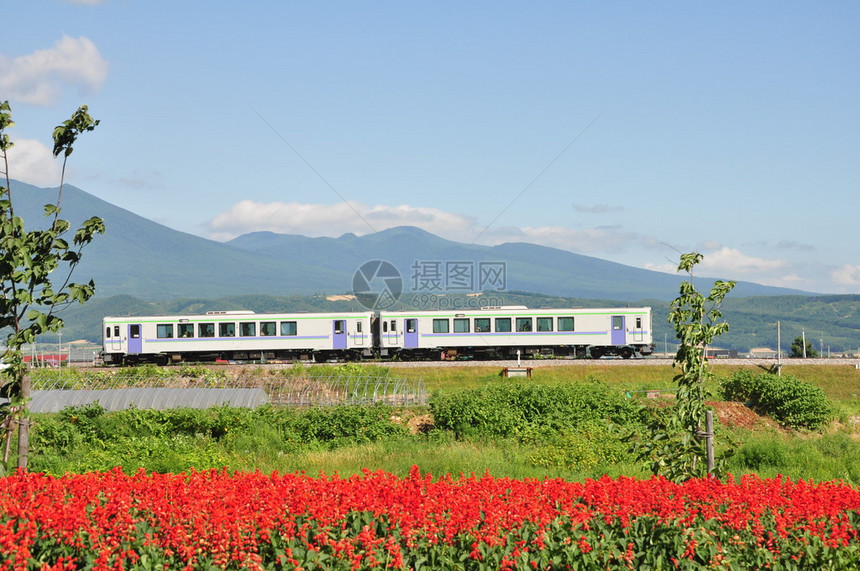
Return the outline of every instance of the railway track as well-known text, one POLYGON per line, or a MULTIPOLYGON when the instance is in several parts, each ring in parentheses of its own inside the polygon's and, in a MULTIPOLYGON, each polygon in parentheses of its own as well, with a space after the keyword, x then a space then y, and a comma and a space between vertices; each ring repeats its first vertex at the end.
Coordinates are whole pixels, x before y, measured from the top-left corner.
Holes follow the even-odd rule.
MULTIPOLYGON (((587 359, 540 359, 504 360, 417 361, 360 361, 361 364, 382 366, 395 369, 438 367, 491 367, 505 368, 522 367, 526 368, 567 367, 614 367, 671 366, 674 360, 670 358, 649 358, 634 359, 606 358, 597 360, 587 359)), ((810 358, 808 359, 782 359, 782 366, 847 366, 860 368, 860 360, 853 358, 810 358)), ((769 369, 777 364, 776 359, 728 358, 715 358, 708 361, 715 366, 755 366, 769 369)), ((269 363, 248 362, 222 365, 205 364, 210 367, 226 369, 253 366, 262 366, 274 368, 289 368, 293 363, 269 363)), ((302 362, 306 367, 341 365, 346 363, 342 362, 317 363, 310 362, 302 362)), ((71 363, 76 368, 97 370, 104 367, 94 367, 89 363, 71 363)), ((191 365, 193 363, 183 363, 167 367, 177 367, 191 365)))
MULTIPOLYGON (((535 368, 567 366, 671 366, 673 359, 667 358, 612 359, 605 358, 600 360, 582 359, 544 359, 524 360, 479 361, 475 360, 463 361, 422 361, 400 362, 380 362, 376 364, 394 368, 443 367, 526 367, 535 368)), ((855 367, 860 363, 859 359, 839 358, 819 358, 815 359, 782 359, 782 366, 810 365, 815 366, 837 366, 841 365, 855 367)), ((769 368, 777 365, 776 359, 728 358, 716 358, 708 360, 710 364, 716 366, 726 365, 735 366, 756 366, 769 368)))

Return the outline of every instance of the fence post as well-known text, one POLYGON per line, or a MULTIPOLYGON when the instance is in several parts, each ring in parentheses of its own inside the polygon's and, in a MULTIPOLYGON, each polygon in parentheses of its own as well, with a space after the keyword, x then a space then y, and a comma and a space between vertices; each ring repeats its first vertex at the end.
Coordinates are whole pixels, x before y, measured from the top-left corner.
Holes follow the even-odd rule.
POLYGON ((714 434, 713 415, 713 411, 709 410, 706 413, 706 430, 707 464, 708 474, 712 474, 715 468, 714 449, 714 434))

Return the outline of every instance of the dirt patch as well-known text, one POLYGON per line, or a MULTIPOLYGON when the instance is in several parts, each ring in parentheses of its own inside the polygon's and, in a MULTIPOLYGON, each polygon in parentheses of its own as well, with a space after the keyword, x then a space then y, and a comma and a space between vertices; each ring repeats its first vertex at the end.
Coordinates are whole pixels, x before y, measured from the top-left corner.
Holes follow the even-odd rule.
POLYGON ((432 414, 424 414, 413 416, 407 420, 406 425, 412 434, 425 433, 430 431, 434 426, 432 414))
POLYGON ((713 407, 716 417, 721 424, 728 427, 736 427, 750 430, 766 428, 779 428, 779 424, 767 417, 761 416, 751 409, 739 402, 733 402, 713 401, 706 403, 713 407))

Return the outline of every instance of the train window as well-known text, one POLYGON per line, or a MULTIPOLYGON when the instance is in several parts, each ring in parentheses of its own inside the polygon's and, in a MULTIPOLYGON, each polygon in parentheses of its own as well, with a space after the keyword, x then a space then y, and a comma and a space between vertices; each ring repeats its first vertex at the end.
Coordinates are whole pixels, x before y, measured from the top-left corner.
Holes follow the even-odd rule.
POLYGON ((466 333, 470 332, 470 323, 468 318, 455 318, 453 322, 454 332, 457 333, 466 333))
POLYGON ((199 323, 198 326, 198 337, 205 338, 203 337, 210 338, 215 336, 215 328, 214 323, 199 323))
POLYGON ((116 326, 114 326, 114 337, 119 337, 120 335, 120 329, 118 325, 116 326))
POLYGON ((475 321, 475 331, 479 333, 484 332, 490 332, 490 318, 477 318, 473 321, 475 321))
POLYGON ((157 335, 155 336, 158 338, 173 338, 174 328, 173 324, 157 324, 156 331, 157 335))
POLYGON ((635 321, 636 326, 635 324, 636 329, 641 329, 642 327, 642 319, 641 317, 637 317, 635 321))
POLYGON ((574 331, 575 329, 574 317, 558 317, 558 331, 574 331))
POLYGON ((407 319, 406 322, 406 329, 408 333, 414 333, 416 332, 417 324, 417 319, 412 318, 414 319, 407 319))
POLYGON ((388 331, 388 323, 387 321, 383 321, 382 323, 382 327, 383 333, 387 333, 388 331))
POLYGON ((140 326, 139 324, 129 325, 129 336, 132 338, 136 339, 140 337, 140 326))
POLYGON ((433 333, 449 333, 449 319, 433 319, 433 333))
POLYGON ((532 318, 516 318, 516 330, 520 332, 532 332, 532 318))
POLYGON ((397 330, 396 326, 396 322, 395 320, 391 320, 391 323, 390 328, 392 332, 395 332, 397 330))
POLYGON ((511 332, 511 318, 495 318, 495 332, 511 332))
POLYGON ((334 323, 334 333, 337 334, 343 334, 345 331, 345 321, 343 320, 335 320, 334 323))
POLYGON ((357 333, 361 333, 362 331, 362 323, 361 321, 357 321, 356 324, 356 331, 357 333))
POLYGON ((256 322, 240 322, 240 337, 251 337, 256 336, 256 322))
POLYGON ((615 330, 621 330, 623 327, 623 323, 624 319, 623 316, 613 316, 612 319, 612 329, 615 330))
POLYGON ((107 338, 111 338, 111 328, 112 327, 108 326, 105 331, 105 337, 107 338))
POLYGON ((549 332, 553 331, 553 321, 552 317, 537 317, 537 332, 543 332, 541 331, 549 332))
POLYGON ((281 333, 282 336, 293 336, 297 335, 297 321, 288 321, 280 323, 281 333))
POLYGON ((193 324, 187 323, 180 323, 178 326, 178 337, 183 338, 189 338, 193 337, 193 324))
POLYGON ((260 322, 260 336, 276 336, 276 322, 260 322))
POLYGON ((219 337, 236 337, 236 332, 235 323, 229 322, 231 323, 219 323, 219 337))

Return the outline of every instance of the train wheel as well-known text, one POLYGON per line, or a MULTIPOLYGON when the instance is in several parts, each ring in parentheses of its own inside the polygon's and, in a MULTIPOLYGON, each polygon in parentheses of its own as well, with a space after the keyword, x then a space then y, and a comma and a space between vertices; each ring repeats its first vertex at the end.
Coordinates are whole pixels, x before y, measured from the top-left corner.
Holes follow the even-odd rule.
POLYGON ((633 350, 629 347, 624 347, 619 351, 620 356, 624 359, 630 359, 633 355, 634 354, 633 350))
POLYGON ((590 350, 591 358, 594 359, 599 359, 603 356, 605 352, 604 348, 600 347, 592 347, 590 350))

